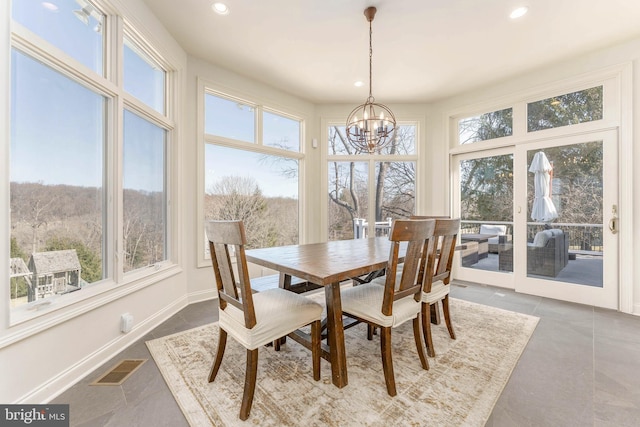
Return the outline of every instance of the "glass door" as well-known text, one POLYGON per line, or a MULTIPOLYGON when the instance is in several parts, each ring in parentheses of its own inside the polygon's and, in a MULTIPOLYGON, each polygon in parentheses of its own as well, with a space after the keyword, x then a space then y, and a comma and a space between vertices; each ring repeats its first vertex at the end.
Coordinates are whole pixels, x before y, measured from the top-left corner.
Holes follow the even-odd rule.
POLYGON ((618 309, 618 265, 617 210, 618 202, 617 131, 607 131, 553 139, 516 146, 514 166, 516 171, 514 185, 519 191, 515 191, 514 238, 506 249, 508 258, 512 259, 516 291, 613 309, 618 309))
POLYGON ((456 278, 459 279, 505 287, 513 288, 513 252, 514 226, 513 220, 514 178, 514 148, 510 147, 458 155, 454 157, 454 165, 457 169, 454 188, 458 189, 458 205, 457 210, 461 219, 461 230, 459 239, 462 249, 458 250, 456 278))

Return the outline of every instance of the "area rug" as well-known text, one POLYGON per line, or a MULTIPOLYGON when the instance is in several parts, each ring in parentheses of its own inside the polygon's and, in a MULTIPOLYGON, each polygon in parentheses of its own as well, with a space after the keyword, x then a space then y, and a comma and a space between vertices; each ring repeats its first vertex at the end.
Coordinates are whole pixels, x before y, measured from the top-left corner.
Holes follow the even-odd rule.
POLYGON ((484 426, 538 322, 538 318, 451 298, 451 314, 457 339, 451 340, 444 324, 432 327, 437 357, 429 358, 430 370, 422 371, 415 347, 411 321, 392 331, 393 359, 398 396, 388 396, 383 375, 378 335, 371 341, 366 340, 366 326, 359 325, 345 331, 348 377, 348 385, 340 390, 332 384, 330 364, 323 359, 321 381, 315 382, 312 377, 310 352, 290 339, 277 353, 270 347, 260 348, 257 384, 250 418, 243 423, 238 417, 243 391, 246 350, 229 337, 222 365, 214 383, 207 382, 218 338, 218 324, 214 323, 147 342, 148 347, 165 380, 191 426, 437 426, 484 426))

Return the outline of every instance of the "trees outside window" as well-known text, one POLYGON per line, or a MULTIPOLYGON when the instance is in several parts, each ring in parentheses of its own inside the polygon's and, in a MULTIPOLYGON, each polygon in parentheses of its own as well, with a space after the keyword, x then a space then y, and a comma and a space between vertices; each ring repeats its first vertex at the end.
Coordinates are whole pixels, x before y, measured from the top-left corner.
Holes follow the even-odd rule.
MULTIPOLYGON (((295 244, 299 243, 299 180, 301 164, 304 157, 301 152, 302 130, 302 119, 282 112, 277 112, 257 103, 234 98, 229 95, 217 93, 205 93, 204 177, 203 220, 243 220, 247 233, 247 248, 257 248, 295 244), (256 134, 254 130, 258 128, 259 117, 262 131, 256 134)), ((205 239, 205 255, 208 250, 205 239)))
MULTIPOLYGON (((513 155, 502 155, 466 160, 460 163, 461 197, 461 214, 463 220, 512 221, 513 179, 513 155)), ((602 148, 595 142, 591 144, 578 144, 569 148, 556 148, 547 150, 547 157, 553 162, 554 172, 552 195, 560 216, 556 221, 567 223, 601 222, 602 212, 589 214, 589 221, 576 204, 583 200, 579 195, 598 194, 597 188, 603 185, 594 181, 586 176, 601 176, 602 160, 602 148)), ((529 132, 598 120, 603 118, 603 86, 590 88, 529 103, 527 120, 529 132)), ((499 111, 483 114, 475 118, 461 119, 459 129, 464 129, 465 141, 482 141, 506 136, 499 130, 512 129, 511 108, 499 111)), ((588 206, 602 206, 601 200, 595 201, 588 206)), ((529 153, 528 165, 535 153, 529 153)), ((528 194, 534 194, 531 187, 528 194)), ((529 180, 530 188, 533 181, 529 180)), ((460 144, 466 143, 460 139, 460 144)))
POLYGON ((374 228, 368 225, 372 222, 378 223, 378 234, 387 230, 389 221, 398 218, 405 218, 415 213, 416 161, 416 125, 400 125, 393 143, 373 155, 356 152, 346 139, 345 126, 331 125, 328 130, 329 163, 328 168, 328 240, 350 239, 364 236, 356 230, 367 226, 367 234, 372 235, 374 228), (370 201, 373 201, 373 211, 370 215, 370 201))

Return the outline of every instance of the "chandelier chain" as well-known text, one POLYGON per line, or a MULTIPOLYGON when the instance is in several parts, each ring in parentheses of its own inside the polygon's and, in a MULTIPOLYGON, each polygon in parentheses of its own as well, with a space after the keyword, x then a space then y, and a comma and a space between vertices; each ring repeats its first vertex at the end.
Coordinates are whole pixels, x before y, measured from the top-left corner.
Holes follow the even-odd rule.
POLYGON ((374 99, 372 95, 372 20, 369 20, 369 74, 369 98, 373 101, 374 99))
POLYGON ((355 149, 357 153, 363 152, 371 154, 379 152, 395 140, 396 128, 396 120, 394 114, 387 106, 375 102, 375 98, 373 96, 372 85, 372 59, 373 55, 372 36, 372 22, 376 12, 376 8, 372 6, 365 9, 364 14, 369 23, 369 95, 365 103, 358 106, 352 110, 347 119, 346 130, 346 137, 349 142, 355 149))

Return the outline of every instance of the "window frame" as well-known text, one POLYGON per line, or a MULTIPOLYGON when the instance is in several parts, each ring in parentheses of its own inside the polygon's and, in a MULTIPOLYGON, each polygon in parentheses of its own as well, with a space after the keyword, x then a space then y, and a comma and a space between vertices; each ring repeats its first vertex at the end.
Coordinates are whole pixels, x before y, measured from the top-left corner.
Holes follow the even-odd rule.
POLYGON ((298 239, 300 243, 305 241, 306 227, 303 221, 305 217, 305 195, 303 191, 305 179, 306 142, 306 129, 309 118, 304 113, 279 105, 267 98, 252 96, 219 85, 212 81, 202 77, 197 77, 197 112, 196 116, 198 145, 197 184, 197 236, 202 236, 196 239, 197 249, 197 268, 210 268, 210 257, 207 252, 205 243, 204 210, 205 178, 205 144, 209 144, 279 157, 290 158, 298 161, 298 239), (206 133, 205 128, 206 121, 205 110, 205 104, 206 94, 240 102, 254 108, 255 131, 254 142, 250 142, 206 133), (264 145, 263 140, 263 111, 300 121, 300 147, 298 152, 264 145))
MULTIPOLYGON (((104 65, 104 75, 98 74, 51 44, 37 36, 20 24, 7 18, 10 30, 6 46, 9 51, 14 48, 57 72, 107 99, 104 118, 103 173, 104 208, 102 213, 104 242, 103 266, 105 277, 78 292, 62 295, 55 295, 42 301, 46 303, 37 307, 24 305, 16 308, 9 308, 10 298, 7 293, 6 306, 1 309, 6 312, 7 326, 12 327, 29 321, 34 325, 26 334, 30 335, 77 316, 174 275, 180 271, 179 246, 176 238, 177 224, 177 205, 172 199, 179 181, 175 175, 178 160, 176 119, 179 113, 179 99, 181 95, 178 84, 181 72, 176 57, 168 50, 160 50, 149 37, 144 37, 112 3, 106 1, 92 2, 105 16, 103 29, 105 38, 104 65), (166 220, 165 225, 165 259, 150 266, 125 273, 122 263, 123 221, 123 116, 125 108, 165 130, 165 162, 164 167, 166 220), (123 47, 125 36, 161 67, 165 73, 164 92, 164 114, 159 113, 124 90, 123 71, 123 47)), ((9 203, 10 157, 7 149, 5 176, 7 186, 0 191, 9 203)), ((7 109, 6 120, 10 126, 11 111, 7 109)), ((11 81, 10 68, 7 64, 7 82, 11 81)), ((9 212, 1 217, 10 223, 9 212)), ((10 234, 6 233, 7 249, 10 234)), ((5 132, 9 141, 8 125, 5 132)))

